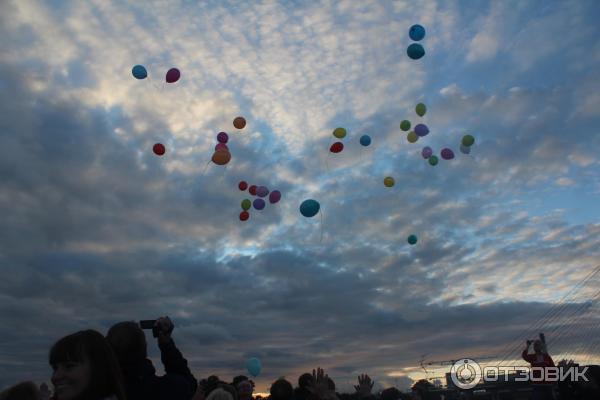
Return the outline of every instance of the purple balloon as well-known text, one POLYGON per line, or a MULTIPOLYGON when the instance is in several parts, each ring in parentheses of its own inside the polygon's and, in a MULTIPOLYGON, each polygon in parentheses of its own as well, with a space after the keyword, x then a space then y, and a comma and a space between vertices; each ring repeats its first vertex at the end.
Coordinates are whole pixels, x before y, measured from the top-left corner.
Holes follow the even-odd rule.
POLYGON ((454 154, 452 150, 448 148, 444 148, 441 152, 441 157, 446 160, 450 160, 454 158, 454 154))
POLYGON ((176 68, 172 68, 167 72, 166 77, 166 82, 169 83, 173 83, 178 81, 180 77, 180 71, 176 68))
POLYGON ((271 204, 277 203, 281 198, 281 195, 280 191, 276 190, 273 190, 269 195, 269 200, 271 204))
POLYGON ((423 124, 418 124, 414 127, 414 131, 419 137, 423 137, 426 136, 429 132, 429 130, 427 126, 423 124))
POLYGON ((260 210, 264 209, 266 204, 264 200, 260 198, 258 198, 253 201, 253 205, 256 210, 260 210))
POLYGON ((227 133, 223 132, 221 132, 217 135, 217 139, 219 143, 227 143, 228 141, 228 137, 227 133))
POLYGON ((259 186, 256 191, 257 195, 257 196, 262 197, 266 197, 269 192, 268 188, 264 186, 259 186))
POLYGON ((228 148, 226 144, 222 143, 218 143, 215 147, 215 151, 222 150, 227 150, 228 152, 228 148))
POLYGON ((422 149, 422 156, 424 159, 428 159, 433 154, 433 150, 428 146, 427 146, 422 149))
POLYGON ((469 146, 465 146, 461 144, 460 149, 460 151, 464 154, 470 154, 471 147, 469 146))

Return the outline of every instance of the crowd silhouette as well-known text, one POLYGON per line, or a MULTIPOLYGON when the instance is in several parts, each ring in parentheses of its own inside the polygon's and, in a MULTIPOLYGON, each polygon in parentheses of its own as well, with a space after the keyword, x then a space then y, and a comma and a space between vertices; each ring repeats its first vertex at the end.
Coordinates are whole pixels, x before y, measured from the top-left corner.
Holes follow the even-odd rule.
MULTIPOLYGON (((120 322, 112 326, 105 336, 95 330, 83 330, 61 338, 50 349, 48 361, 52 371, 51 380, 53 392, 44 384, 39 386, 29 381, 19 383, 0 392, 0 400, 259 400, 259 396, 254 396, 254 382, 244 374, 234 377, 231 382, 223 381, 215 374, 197 381, 172 337, 174 326, 169 317, 161 317, 153 322, 152 331, 159 349, 165 374, 158 377, 152 361, 148 359, 146 336, 140 325, 132 321, 120 322)), ((378 393, 373 393, 374 381, 366 374, 358 375, 354 393, 338 393, 334 382, 323 369, 317 368, 299 376, 296 387, 283 377, 276 380, 270 386, 268 400, 447 400, 473 398, 512 399, 517 397, 493 395, 489 396, 471 391, 436 391, 427 379, 416 382, 408 394, 394 387, 387 388, 378 393)), ((528 397, 534 400, 557 399, 600 400, 600 366, 591 366, 586 375, 588 382, 561 382, 557 384, 542 380, 533 385, 528 397)), ((521 357, 535 367, 554 367, 554 362, 547 352, 544 341, 528 341, 521 357), (534 354, 527 352, 532 343, 534 354)))

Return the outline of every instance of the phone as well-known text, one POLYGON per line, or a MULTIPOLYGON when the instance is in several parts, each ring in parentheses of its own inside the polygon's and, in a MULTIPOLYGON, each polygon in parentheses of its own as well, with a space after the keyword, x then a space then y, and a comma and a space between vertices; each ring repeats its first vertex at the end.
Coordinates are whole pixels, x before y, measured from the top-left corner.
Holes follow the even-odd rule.
POLYGON ((154 320, 140 320, 139 324, 141 329, 152 329, 153 335, 154 338, 158 337, 158 328, 154 326, 157 320, 156 319, 154 320))

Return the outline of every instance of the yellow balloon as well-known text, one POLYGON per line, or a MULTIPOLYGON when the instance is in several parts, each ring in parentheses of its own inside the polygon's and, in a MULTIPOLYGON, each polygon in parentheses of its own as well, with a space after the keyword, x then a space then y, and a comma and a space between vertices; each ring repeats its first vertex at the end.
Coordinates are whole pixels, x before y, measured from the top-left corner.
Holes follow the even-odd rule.
POLYGON ((337 127, 333 132, 333 135, 337 138, 341 139, 345 137, 346 135, 346 129, 341 127, 337 127))
POLYGON ((395 183, 395 180, 391 177, 388 177, 384 178, 384 185, 387 187, 393 187, 395 183))
POLYGON ((413 131, 412 131, 407 134, 407 138, 408 142, 413 143, 417 142, 418 138, 419 138, 417 134, 413 131))

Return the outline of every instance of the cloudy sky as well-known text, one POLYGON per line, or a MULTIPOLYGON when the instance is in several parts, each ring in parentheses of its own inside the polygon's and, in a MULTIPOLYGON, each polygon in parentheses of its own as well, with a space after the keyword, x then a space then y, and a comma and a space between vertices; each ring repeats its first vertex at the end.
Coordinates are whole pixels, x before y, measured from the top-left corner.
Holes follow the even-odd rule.
MULTIPOLYGON (((33 1, 0 1, 0 262, 0 317, 5 331, 0 340, 0 388, 22 380, 49 381, 48 348, 62 336, 88 327, 105 333, 114 322, 170 316, 176 325, 174 337, 198 379, 216 373, 225 380, 244 372, 247 358, 260 357, 264 369, 256 380, 262 392, 280 375, 292 380, 315 367, 322 366, 346 391, 359 373, 370 373, 378 387, 403 386, 426 375, 419 362, 490 356, 503 362, 518 357, 525 340, 545 330, 554 358, 565 356, 584 362, 600 362, 598 307, 600 274, 593 275, 600 257, 600 179, 598 153, 600 149, 600 5, 595 1, 444 1, 204 2, 33 1), (251 208, 249 221, 240 222, 241 200, 254 197, 238 189, 240 180, 282 191, 282 200, 259 211, 251 208), (426 27, 425 56, 418 61, 407 58, 408 30, 416 22, 426 27), (225 167, 209 163, 219 131, 227 131, 232 159, 225 167), (412 145, 398 126, 403 119, 427 124, 431 133, 412 145), (457 158, 431 166, 420 155, 423 146, 454 149, 457 158), (309 197, 320 202, 321 212, 311 219, 300 215, 299 204, 309 197), (343 152, 329 153, 335 127, 347 128, 343 152), (465 133, 477 139, 468 156, 457 149, 465 133), (172 85, 164 83, 167 69, 179 67, 182 79, 172 85), (130 71, 135 64, 145 65, 149 78, 137 81, 130 71), (166 144, 166 154, 160 158, 151 151, 157 141, 166 144), (245 117, 248 125, 240 131, 231 124, 236 115, 245 117), (418 102, 427 104, 427 114, 420 119, 413 110, 418 102), (369 148, 358 144, 363 133, 373 138, 369 148), (383 186, 386 175, 395 178, 395 187, 383 186), (416 246, 406 243, 410 233, 419 236, 416 246)), ((150 344, 150 354, 159 366, 157 347, 150 344)), ((444 373, 431 364, 428 377, 444 373)))

